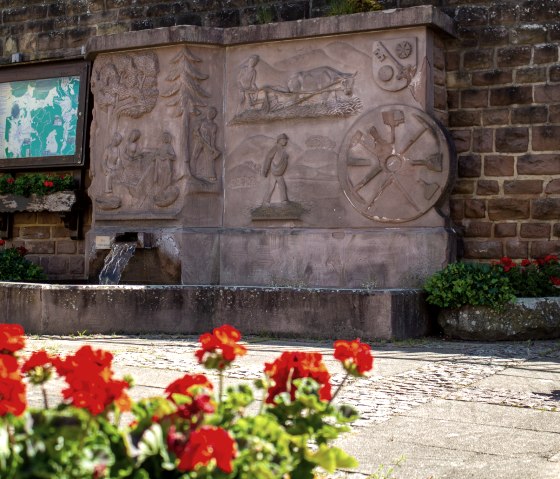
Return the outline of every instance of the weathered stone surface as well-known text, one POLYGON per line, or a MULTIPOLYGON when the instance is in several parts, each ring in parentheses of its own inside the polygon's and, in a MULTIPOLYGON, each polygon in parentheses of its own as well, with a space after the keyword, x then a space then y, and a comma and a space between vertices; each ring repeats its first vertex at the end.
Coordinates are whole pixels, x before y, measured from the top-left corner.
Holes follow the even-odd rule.
POLYGON ((514 303, 505 305, 503 310, 498 312, 487 307, 465 306, 459 309, 447 310, 442 310, 438 316, 438 321, 447 336, 458 339, 491 341, 496 340, 552 339, 560 337, 560 298, 520 298, 514 303))
POLYGON ((487 155, 484 160, 484 171, 485 175, 490 176, 513 176, 514 172, 514 156, 487 155))
POLYGON ((453 20, 438 9, 431 6, 420 6, 394 11, 382 11, 330 18, 321 18, 226 29, 190 26, 186 25, 154 30, 139 31, 115 36, 94 37, 89 40, 86 47, 87 55, 91 55, 118 50, 138 48, 148 48, 179 43, 198 43, 230 45, 313 36, 322 36, 349 32, 370 31, 397 28, 403 28, 421 25, 433 25, 435 28, 453 35, 455 30, 453 20))
POLYGON ((289 337, 326 338, 359 337, 363 339, 402 339, 426 335, 432 329, 422 291, 418 290, 337 290, 311 289, 172 286, 103 286, 93 285, 73 286, 2 283, 0 287, 0 298, 3 306, 0 312, 0 322, 14 322, 22 325, 28 334, 74 334, 78 331, 105 333, 117 332, 131 334, 153 333, 192 334, 205 332, 226 321, 248 334, 289 337))
POLYGON ((42 196, 34 195, 27 197, 12 195, 0 195, 0 212, 17 212, 21 211, 36 212, 42 211, 63 212, 69 212, 76 201, 76 195, 72 192, 60 192, 42 196))

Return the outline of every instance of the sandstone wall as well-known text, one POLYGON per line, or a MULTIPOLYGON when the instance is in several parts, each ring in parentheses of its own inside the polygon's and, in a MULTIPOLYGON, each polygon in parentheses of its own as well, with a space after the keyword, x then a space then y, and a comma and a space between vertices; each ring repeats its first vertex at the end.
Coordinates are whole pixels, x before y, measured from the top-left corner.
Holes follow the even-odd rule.
MULTIPOLYGON (((452 196, 452 216, 462 236, 464 258, 490 260, 506 255, 516 258, 534 257, 560 250, 560 73, 559 56, 560 34, 560 0, 548 0, 467 2, 463 0, 383 0, 384 8, 405 7, 429 3, 439 6, 457 22, 459 38, 445 40, 447 79, 448 125, 454 137, 458 155, 459 177, 452 196)), ((280 21, 321 16, 325 11, 325 0, 258 2, 250 0, 195 0, 189 1, 115 0, 4 0, 2 4, 0 30, 0 63, 10 63, 12 53, 22 53, 24 61, 61 58, 80 58, 84 44, 90 36, 184 24, 225 27, 258 23, 267 20, 280 21)), ((25 245, 53 279, 77 279, 83 276, 83 243, 70 240, 57 216, 42 214, 16 214, 13 243, 25 245)))

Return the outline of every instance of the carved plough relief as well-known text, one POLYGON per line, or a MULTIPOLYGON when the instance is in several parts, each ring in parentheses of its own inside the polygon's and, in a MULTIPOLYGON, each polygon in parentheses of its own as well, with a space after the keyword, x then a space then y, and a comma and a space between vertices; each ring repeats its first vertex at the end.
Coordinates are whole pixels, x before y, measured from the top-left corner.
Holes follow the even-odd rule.
POLYGON ((157 54, 153 51, 100 56, 95 62, 92 75, 92 89, 95 96, 94 124, 92 138, 92 149, 95 153, 92 159, 92 185, 90 192, 98 209, 102 211, 123 210, 133 213, 167 214, 171 211, 178 212, 181 206, 178 198, 189 193, 220 193, 215 163, 222 155, 217 146, 218 125, 215 121, 218 111, 206 102, 210 95, 201 85, 208 77, 195 66, 201 61, 185 47, 169 60, 164 78, 160 78, 160 61, 157 54), (99 146, 98 141, 106 142, 105 147, 99 146))
POLYGON ((329 66, 322 66, 306 70, 292 72, 276 70, 268 64, 265 65, 267 71, 274 73, 274 84, 260 81, 258 69, 265 62, 257 55, 251 55, 239 66, 237 76, 238 95, 239 99, 237 111, 231 122, 232 125, 237 124, 301 118, 344 117, 356 114, 362 109, 361 99, 354 95, 354 83, 357 72, 343 72, 329 66))
POLYGON ((425 213, 436 204, 444 192, 449 174, 449 151, 445 137, 434 120, 424 112, 413 107, 404 105, 390 105, 372 110, 355 122, 346 134, 339 156, 339 178, 345 194, 355 209, 368 218, 384 222, 405 222, 417 218, 425 213))

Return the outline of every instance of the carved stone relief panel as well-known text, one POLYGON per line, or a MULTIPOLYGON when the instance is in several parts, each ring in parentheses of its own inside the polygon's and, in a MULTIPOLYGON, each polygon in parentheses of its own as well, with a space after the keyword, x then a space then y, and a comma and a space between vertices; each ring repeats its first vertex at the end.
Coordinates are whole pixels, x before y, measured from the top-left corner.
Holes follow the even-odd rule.
POLYGON ((389 105, 371 110, 357 120, 347 132, 339 153, 339 177, 344 193, 354 208, 366 217, 377 221, 398 223, 409 221, 421 216, 434 206, 445 192, 449 178, 450 166, 450 153, 446 138, 437 123, 423 111, 407 105, 389 105))
MULTIPOLYGON (((228 52, 226 68, 232 75, 226 86, 226 123, 225 206, 224 222, 228 226, 239 226, 364 227, 381 226, 387 222, 407 222, 412 226, 437 226, 443 223, 442 216, 431 210, 445 190, 448 168, 434 181, 432 170, 407 182, 399 177, 413 165, 409 160, 403 168, 396 164, 383 165, 381 173, 369 172, 375 176, 362 187, 354 177, 362 168, 341 159, 350 176, 339 175, 339 155, 354 155, 354 151, 337 154, 342 149, 348 149, 347 132, 367 134, 355 125, 367 104, 370 110, 380 105, 395 104, 408 106, 400 113, 409 115, 407 108, 425 108, 428 69, 424 60, 427 54, 426 32, 422 29, 409 29, 404 36, 386 32, 310 39, 279 44, 255 44, 232 48, 228 52), (401 182, 421 190, 421 201, 403 192, 404 204, 391 212, 379 211, 394 188, 400 189, 401 182), (360 207, 361 202, 371 201, 370 190, 387 170, 394 167, 389 184, 378 186, 383 189, 373 206, 360 207), (285 142, 286 167, 281 174, 264 176, 263 171, 268 162, 284 164, 281 142, 285 142)), ((383 137, 385 150, 403 137, 411 139, 419 120, 431 121, 428 116, 419 114, 407 116, 401 127, 397 116, 391 121, 396 138, 383 137)), ((412 149, 428 147, 430 135, 417 140, 412 149)), ((372 149, 373 137, 364 136, 363 141, 372 149)), ((388 127, 382 120, 378 130, 383 134, 388 127)), ((446 148, 439 132, 435 143, 446 148)), ((410 172, 422 171, 416 162, 410 172)), ((434 123, 429 127, 438 130, 434 123)))
POLYGON ((230 123, 237 124, 301 118, 342 117, 358 113, 362 106, 360 98, 354 95, 354 83, 357 72, 343 72, 325 64, 311 69, 290 71, 276 68, 260 58, 258 54, 252 54, 237 67, 238 104, 236 113, 230 123), (259 70, 265 73, 259 75, 259 70))
MULTIPOLYGON (((92 73, 92 88, 94 96, 94 121, 91 138, 92 183, 89 192, 93 200, 95 216, 99 219, 122 219, 149 218, 176 219, 186 206, 184 199, 190 195, 205 194, 218 195, 222 192, 219 172, 223 148, 222 143, 221 113, 216 107, 219 96, 212 94, 222 76, 218 74, 214 80, 210 78, 210 71, 217 69, 202 58, 209 48, 200 55, 187 46, 102 55, 95 60, 92 73)), ((217 207, 216 200, 209 200, 217 207)))
POLYGON ((384 90, 393 92, 401 90, 409 86, 418 69, 418 50, 416 37, 402 37, 398 38, 379 40, 373 43, 373 72, 374 78, 378 86, 384 90))

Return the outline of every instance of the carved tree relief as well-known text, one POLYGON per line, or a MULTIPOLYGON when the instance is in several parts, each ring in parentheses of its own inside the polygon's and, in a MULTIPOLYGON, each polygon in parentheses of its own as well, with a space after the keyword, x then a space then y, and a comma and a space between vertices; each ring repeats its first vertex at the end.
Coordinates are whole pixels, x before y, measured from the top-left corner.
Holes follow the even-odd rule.
POLYGON ((405 222, 420 217, 436 204, 445 191, 449 175, 450 165, 450 151, 445 136, 435 121, 423 111, 404 105, 390 105, 374 109, 361 117, 347 132, 339 154, 339 178, 344 192, 353 207, 363 215, 371 219, 384 222, 405 222))
POLYGON ((181 118, 183 123, 183 134, 180 143, 181 150, 185 152, 187 159, 187 169, 192 178, 203 183, 215 183, 217 179, 214 162, 221 154, 216 146, 217 125, 214 121, 218 111, 211 107, 207 109, 206 118, 197 122, 195 126, 191 125, 192 118, 200 116, 203 108, 207 106, 206 100, 211 95, 201 86, 202 82, 208 79, 208 75, 201 72, 196 66, 201 60, 186 47, 170 60, 171 65, 170 70, 164 80, 169 83, 168 88, 160 95, 168 100, 166 104, 174 117, 181 118))

